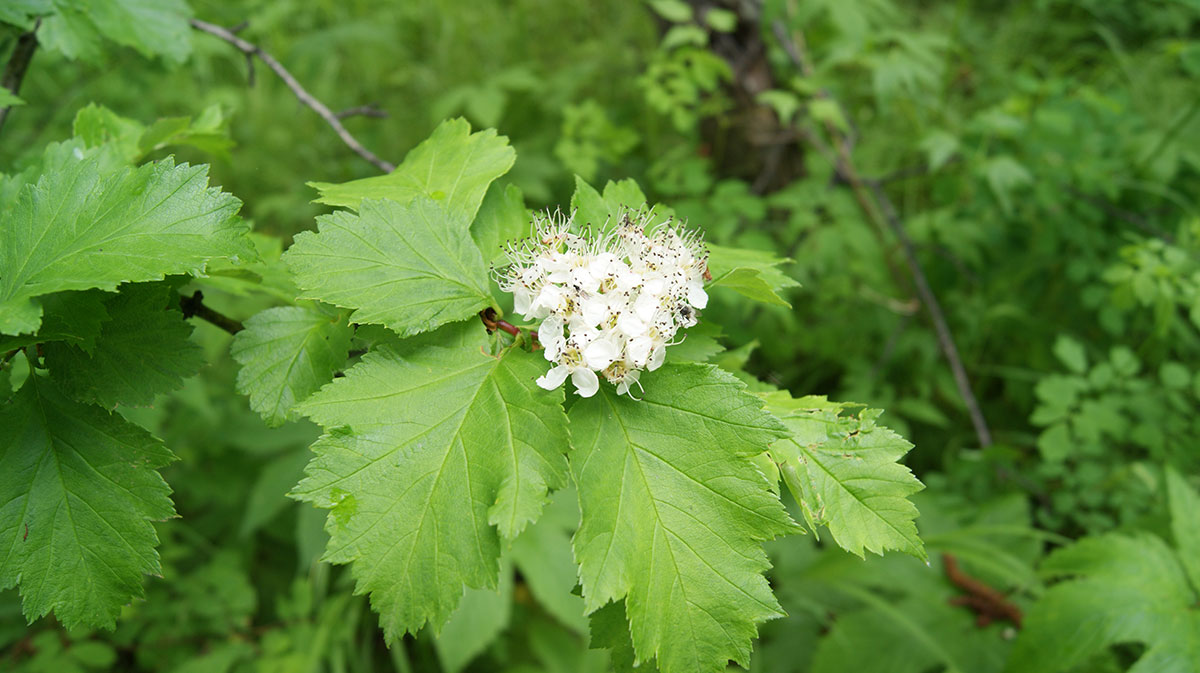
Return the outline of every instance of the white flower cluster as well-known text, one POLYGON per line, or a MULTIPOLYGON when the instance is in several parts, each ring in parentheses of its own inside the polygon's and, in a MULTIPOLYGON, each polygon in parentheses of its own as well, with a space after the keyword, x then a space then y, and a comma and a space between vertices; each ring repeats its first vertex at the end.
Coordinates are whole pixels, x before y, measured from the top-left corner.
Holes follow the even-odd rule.
POLYGON ((679 328, 696 325, 696 310, 705 308, 708 298, 703 286, 707 257, 700 234, 666 222, 646 231, 651 216, 646 213, 624 214, 616 225, 598 233, 585 226, 581 235, 571 232, 572 218, 558 214, 535 217, 536 235, 507 247, 510 264, 495 273, 500 287, 514 295, 515 310, 529 319, 543 319, 537 334, 547 360, 557 364, 536 382, 546 390, 557 388, 570 376, 578 394, 586 398, 595 394, 599 388, 598 372, 615 385, 619 394, 628 394, 644 369, 653 371, 661 366, 679 328))

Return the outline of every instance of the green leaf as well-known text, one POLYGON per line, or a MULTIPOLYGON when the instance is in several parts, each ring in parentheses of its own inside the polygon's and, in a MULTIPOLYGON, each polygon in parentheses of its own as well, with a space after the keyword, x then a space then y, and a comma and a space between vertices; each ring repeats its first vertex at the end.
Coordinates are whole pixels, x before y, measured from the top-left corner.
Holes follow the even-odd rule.
MULTIPOLYGON (((609 181, 605 186, 602 194, 596 190, 580 177, 576 175, 576 188, 572 197, 571 206, 577 224, 604 227, 609 221, 614 221, 625 211, 636 211, 647 207, 646 197, 633 179, 627 179, 617 182, 609 181)), ((670 209, 655 205, 652 210, 664 219, 672 213, 670 209)))
POLYGON ((769 253, 756 250, 731 248, 708 243, 709 254, 708 267, 712 279, 710 286, 715 287, 725 287, 757 301, 790 307, 789 303, 780 296, 779 292, 800 285, 777 268, 789 260, 776 257, 769 253))
POLYGON ((335 371, 346 362, 353 332, 343 316, 333 315, 318 308, 300 307, 280 307, 264 310, 248 320, 244 329, 235 336, 230 353, 241 366, 237 379, 237 390, 249 398, 250 406, 264 418, 270 426, 278 426, 286 421, 290 410, 331 380, 335 371))
POLYGON ((1166 483, 1168 499, 1171 515, 1171 529, 1181 561, 1191 581, 1193 588, 1200 591, 1200 495, 1183 477, 1176 469, 1169 466, 1166 470, 1166 483))
POLYGON ((161 572, 155 547, 158 541, 152 522, 174 516, 167 485, 155 470, 174 460, 170 452, 146 431, 100 409, 68 400, 48 381, 32 375, 15 397, 0 410, 0 542, 0 590, 20 584, 24 614, 30 621, 51 612, 69 629, 82 625, 113 628, 122 606, 143 595, 142 576, 161 572))
POLYGON ((37 16, 48 14, 53 10, 51 0, 7 0, 0 4, 0 22, 11 24, 28 31, 33 28, 37 16))
POLYGON ((943 130, 935 130, 924 137, 918 146, 925 152, 930 171, 935 172, 946 164, 960 148, 960 143, 957 137, 943 130))
POLYGON ((881 410, 865 409, 856 416, 840 415, 849 405, 829 402, 819 395, 792 400, 785 392, 767 395, 769 410, 780 417, 790 432, 789 437, 772 445, 771 452, 813 532, 821 525, 827 526, 839 546, 861 557, 865 550, 880 554, 889 549, 900 550, 924 560, 926 555, 914 522, 918 511, 907 498, 924 487, 906 467, 897 462, 913 445, 891 430, 875 424, 881 410))
POLYGON ((691 21, 693 14, 693 10, 687 3, 680 0, 647 0, 657 15, 671 22, 680 23, 691 21))
POLYGON ((529 234, 531 221, 529 214, 525 207, 524 198, 520 189, 514 185, 505 186, 495 182, 485 196, 477 216, 471 227, 471 234, 485 262, 496 262, 505 256, 504 246, 508 241, 524 237, 529 234))
POLYGON ((364 199, 387 199, 405 204, 419 196, 441 202, 450 216, 468 223, 472 221, 491 182, 507 172, 515 161, 515 152, 509 145, 506 137, 498 136, 494 128, 472 133, 469 122, 461 118, 443 122, 429 137, 410 152, 396 170, 387 175, 362 179, 340 184, 313 182, 308 184, 320 192, 319 203, 356 209, 364 199))
POLYGON ((1065 335, 1058 335, 1052 350, 1056 356, 1072 373, 1083 374, 1087 372, 1087 359, 1085 347, 1076 340, 1065 335))
POLYGON ((1015 191, 1033 182, 1033 176, 1020 162, 1008 155, 1001 155, 987 160, 982 166, 982 172, 992 192, 999 202, 1005 214, 1011 214, 1013 208, 1012 196, 1015 191))
POLYGON ((25 104, 25 101, 20 98, 7 88, 0 87, 0 107, 6 107, 20 106, 25 104))
POLYGON ((73 131, 75 136, 83 141, 86 147, 92 148, 111 143, 127 163, 135 163, 140 156, 139 139, 146 130, 144 124, 118 115, 106 107, 91 103, 76 113, 73 123, 73 131))
POLYGON ((567 474, 564 452, 568 441, 561 390, 547 393, 533 384, 546 367, 537 355, 510 348, 500 359, 480 352, 487 341, 481 328, 472 343, 457 347, 421 346, 368 353, 360 363, 299 407, 328 431, 313 448, 317 455, 295 492, 297 498, 331 510, 327 526, 331 539, 324 559, 334 563, 350 563, 360 592, 369 592, 388 638, 415 631, 427 622, 440 628, 458 604, 464 587, 495 588, 501 539, 511 540, 539 515, 549 491, 565 485, 567 474))
POLYGON ((727 9, 710 8, 705 14, 705 22, 714 30, 721 32, 731 32, 736 28, 738 17, 736 13, 727 9))
POLYGON ((505 562, 500 573, 498 589, 467 589, 457 609, 440 631, 433 643, 442 670, 448 673, 458 673, 487 648, 509 624, 513 602, 513 573, 505 562))
POLYGON ((62 341, 76 346, 85 352, 91 353, 101 332, 102 325, 109 317, 104 303, 110 294, 97 290, 55 293, 41 298, 44 314, 40 329, 35 334, 15 336, 0 335, 0 353, 35 344, 56 341, 62 341))
POLYGON ((318 218, 319 233, 306 232, 299 234, 283 258, 306 299, 316 299, 353 310, 351 323, 380 323, 405 336, 434 329, 444 323, 465 319, 492 304, 483 261, 468 231, 469 222, 446 212, 442 205, 423 197, 405 205, 386 200, 363 200, 359 214, 342 211, 318 218))
POLYGON ((1200 665, 1200 616, 1193 607, 1197 598, 1194 588, 1190 586, 1176 554, 1159 538, 1144 533, 1133 536, 1115 534, 1086 538, 1047 557, 1040 570, 1047 576, 1069 578, 1050 588, 1029 611, 1006 668, 1013 673, 1052 673, 1073 669, 1113 644, 1134 642, 1146 644, 1145 652, 1130 671, 1196 671, 1200 665))
POLYGON ((512 559, 533 596, 542 607, 566 626, 585 636, 588 630, 588 621, 584 614, 584 600, 573 591, 578 583, 578 571, 572 555, 571 535, 578 527, 580 516, 576 491, 569 486, 554 493, 540 518, 521 533, 512 543, 512 559))
POLYGON ((85 8, 60 1, 55 3, 59 12, 45 19, 39 38, 48 47, 62 52, 69 58, 94 58, 100 55, 98 42, 101 36, 121 45, 133 48, 146 57, 161 56, 181 64, 191 53, 190 9, 184 0, 96 0, 85 4, 85 8))
POLYGON ((170 158, 134 169, 104 170, 104 152, 78 150, 60 154, 47 164, 46 172, 36 184, 23 187, 14 208, 0 214, 0 333, 19 334, 38 330, 43 310, 36 298, 53 292, 98 288, 113 291, 121 282, 156 280, 172 274, 200 274, 210 259, 254 254, 245 237, 245 227, 236 217, 240 201, 207 185, 207 166, 175 165, 170 158))
POLYGON ((139 284, 126 287, 105 301, 105 308, 109 318, 103 325, 95 346, 90 353, 78 346, 63 342, 45 344, 45 361, 56 381, 75 398, 111 409, 119 405, 148 406, 158 394, 178 389, 186 378, 195 374, 203 363, 203 352, 190 338, 192 327, 178 310, 167 310, 170 289, 164 284, 139 284))
POLYGON ((591 613, 589 620, 590 638, 589 647, 593 649, 608 649, 610 653, 610 662, 615 673, 656 673, 660 670, 653 661, 638 662, 632 642, 624 603, 619 601, 607 604, 591 613))
POLYGON ((762 573, 769 566, 760 542, 798 530, 751 460, 785 431, 734 378, 711 365, 667 365, 644 380, 646 394, 641 402, 618 396, 606 385, 595 397, 579 400, 570 411, 573 445, 572 468, 578 488, 583 520, 573 542, 588 612, 624 597, 634 647, 640 660, 656 658, 663 671, 719 671, 730 658, 746 666, 758 622, 783 615, 762 573))

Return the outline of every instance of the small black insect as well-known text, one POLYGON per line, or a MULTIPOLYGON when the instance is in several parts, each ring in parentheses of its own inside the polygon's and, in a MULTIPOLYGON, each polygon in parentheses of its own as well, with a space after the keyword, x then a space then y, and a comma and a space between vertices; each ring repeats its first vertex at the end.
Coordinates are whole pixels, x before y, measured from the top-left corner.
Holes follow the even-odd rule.
POLYGON ((694 311, 691 306, 684 304, 679 309, 679 314, 681 318, 685 321, 690 321, 694 315, 694 311))

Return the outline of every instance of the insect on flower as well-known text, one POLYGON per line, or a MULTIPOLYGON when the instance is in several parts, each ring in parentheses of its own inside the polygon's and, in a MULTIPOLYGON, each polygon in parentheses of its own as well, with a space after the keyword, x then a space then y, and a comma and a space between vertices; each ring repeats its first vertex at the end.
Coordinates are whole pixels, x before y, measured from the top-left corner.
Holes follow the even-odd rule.
POLYGON ((533 236, 507 246, 508 265, 494 271, 499 287, 513 294, 515 310, 529 319, 542 319, 538 334, 545 358, 556 365, 536 382, 545 389, 555 389, 570 377, 578 395, 589 398, 599 390, 599 374, 616 387, 619 394, 629 394, 644 370, 654 371, 664 363, 666 346, 674 345, 678 329, 696 325, 698 309, 706 307, 708 298, 703 286, 707 272, 707 253, 700 233, 672 220, 652 225, 651 212, 623 212, 615 226, 593 229, 589 224, 574 234, 573 218, 559 212, 535 215, 533 236))

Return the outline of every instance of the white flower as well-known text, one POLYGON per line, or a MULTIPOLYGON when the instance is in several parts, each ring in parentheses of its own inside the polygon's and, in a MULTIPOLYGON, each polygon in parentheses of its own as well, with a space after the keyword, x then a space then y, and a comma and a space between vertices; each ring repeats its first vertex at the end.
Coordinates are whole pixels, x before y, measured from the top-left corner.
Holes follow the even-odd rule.
POLYGON ((599 381, 595 372, 586 368, 581 367, 575 369, 571 375, 572 382, 576 389, 576 394, 586 398, 592 396, 598 391, 599 385, 599 381))
POLYGON ((583 352, 583 356, 587 366, 594 370, 603 370, 620 357, 620 349, 611 341, 605 338, 601 338, 591 342, 583 352))
POLYGON ((559 365, 552 368, 544 375, 536 380, 537 385, 547 390, 552 390, 561 386, 566 379, 570 370, 566 365, 559 365))
POLYGON ((708 257, 699 234, 668 222, 646 229, 651 220, 650 213, 623 214, 619 222, 596 231, 586 226, 581 233, 572 233, 572 219, 557 213, 535 217, 535 235, 507 247, 510 265, 495 272, 499 287, 514 294, 514 309, 528 319, 544 319, 537 333, 546 359, 555 365, 536 381, 538 386, 554 390, 570 377, 578 395, 589 398, 599 390, 598 371, 619 393, 632 395, 631 386, 642 387, 639 378, 643 370, 655 370, 664 363, 666 347, 673 344, 678 330, 697 324, 696 310, 705 308, 709 299, 703 287, 708 257))

